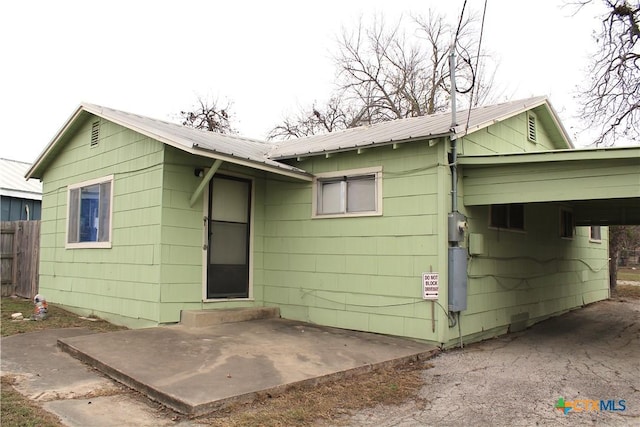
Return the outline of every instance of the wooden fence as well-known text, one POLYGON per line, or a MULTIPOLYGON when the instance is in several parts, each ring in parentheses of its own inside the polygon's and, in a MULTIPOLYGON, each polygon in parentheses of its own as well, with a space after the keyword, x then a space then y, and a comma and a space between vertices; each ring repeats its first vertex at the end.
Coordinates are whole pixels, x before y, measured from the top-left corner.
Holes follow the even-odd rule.
POLYGON ((1 234, 0 242, 1 256, 1 296, 16 295, 31 299, 38 293, 39 252, 40 232, 40 221, 3 221, 0 228, 1 234))

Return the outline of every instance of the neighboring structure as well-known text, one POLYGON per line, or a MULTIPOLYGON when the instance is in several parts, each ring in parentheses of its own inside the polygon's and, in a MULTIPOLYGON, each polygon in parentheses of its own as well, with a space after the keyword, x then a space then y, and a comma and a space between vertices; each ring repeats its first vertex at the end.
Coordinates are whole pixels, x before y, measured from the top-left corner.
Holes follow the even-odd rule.
POLYGON ((38 180, 26 180, 25 175, 32 164, 13 160, 0 159, 0 201, 1 221, 34 220, 39 220, 41 215, 42 185, 38 180))
POLYGON ((412 118, 274 144, 198 130, 90 104, 82 104, 35 162, 26 176, 42 179, 44 186, 41 245, 40 290, 51 301, 83 314, 92 314, 137 328, 179 322, 182 310, 264 306, 278 306, 283 317, 337 327, 410 337, 451 345, 460 339, 475 340, 512 330, 609 296, 607 228, 600 225, 640 222, 640 148, 575 150, 546 97, 539 97, 460 112, 461 125, 451 129, 449 113, 412 118), (451 137, 457 140, 457 197, 452 204, 451 137))

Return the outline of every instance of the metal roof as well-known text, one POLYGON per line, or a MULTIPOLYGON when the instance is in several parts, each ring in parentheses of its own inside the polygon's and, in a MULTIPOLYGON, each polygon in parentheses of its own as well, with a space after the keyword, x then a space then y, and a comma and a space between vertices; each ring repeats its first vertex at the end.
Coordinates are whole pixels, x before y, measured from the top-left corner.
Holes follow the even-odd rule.
POLYGON ((277 160, 364 148, 388 144, 455 136, 460 137, 534 108, 543 123, 549 124, 550 131, 569 148, 573 146, 556 113, 546 97, 541 96, 494 105, 457 112, 457 122, 461 124, 451 129, 451 113, 445 113, 395 120, 331 133, 272 143, 231 135, 194 129, 177 124, 88 103, 82 103, 41 154, 25 176, 32 178, 40 178, 49 161, 64 144, 65 135, 71 132, 82 122, 81 118, 93 114, 189 153, 310 181, 313 175, 277 160))
POLYGON ((89 113, 105 119, 174 147, 192 154, 221 160, 303 179, 310 180, 311 176, 304 171, 289 165, 272 160, 267 155, 272 146, 268 143, 239 136, 224 134, 191 128, 177 124, 88 103, 82 103, 38 158, 31 169, 26 174, 30 177, 40 177, 49 158, 58 150, 62 140, 67 132, 75 126, 78 119, 89 113))
POLYGON ((33 200, 42 200, 42 183, 36 180, 28 180, 23 177, 32 165, 29 163, 6 159, 0 159, 0 195, 33 200))
MULTIPOLYGON (((421 139, 432 139, 452 135, 451 121, 451 112, 389 121, 327 134, 306 137, 279 142, 270 153, 270 157, 274 159, 282 159, 298 157, 363 148, 392 143, 406 142, 421 139)), ((509 118, 528 110, 544 105, 548 107, 549 114, 554 122, 561 130, 561 138, 565 140, 568 147, 572 147, 570 139, 561 124, 547 97, 541 96, 489 106, 473 108, 470 114, 468 110, 458 111, 457 116, 457 122, 461 124, 455 128, 455 134, 458 138, 502 120, 509 118)))

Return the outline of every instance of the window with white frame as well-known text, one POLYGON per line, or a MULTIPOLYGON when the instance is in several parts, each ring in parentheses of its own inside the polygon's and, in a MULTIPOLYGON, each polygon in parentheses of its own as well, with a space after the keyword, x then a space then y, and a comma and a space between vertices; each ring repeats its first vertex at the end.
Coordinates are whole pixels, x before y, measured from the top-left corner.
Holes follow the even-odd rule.
POLYGON ((314 196, 313 217, 360 216, 382 215, 382 209, 382 167, 317 174, 314 184, 314 196))
POLYGON ((67 248, 111 248, 112 187, 113 181, 113 175, 68 186, 68 199, 67 248))
POLYGON ((599 226, 590 226, 590 241, 595 242, 601 242, 602 238, 601 237, 601 226, 597 225, 599 226))

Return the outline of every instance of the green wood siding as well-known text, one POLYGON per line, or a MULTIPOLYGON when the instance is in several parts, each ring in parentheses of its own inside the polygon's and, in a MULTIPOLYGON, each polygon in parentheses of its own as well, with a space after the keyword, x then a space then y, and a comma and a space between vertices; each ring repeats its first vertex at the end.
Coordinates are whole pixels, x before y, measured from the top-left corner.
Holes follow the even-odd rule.
POLYGON ((97 146, 90 147, 91 120, 83 123, 69 139, 45 172, 43 179, 43 204, 41 256, 40 291, 50 300, 86 314, 93 313, 115 322, 136 326, 149 326, 157 323, 159 315, 160 248, 159 244, 162 197, 163 144, 104 120, 100 124, 100 138, 97 146), (67 185, 114 174, 113 188, 112 249, 65 249, 67 221, 67 185))
POLYGON ((213 160, 191 155, 170 147, 166 147, 163 181, 163 195, 161 235, 160 314, 159 323, 172 323, 180 321, 180 310, 195 310, 240 307, 249 307, 261 304, 262 290, 258 284, 261 279, 262 257, 263 204, 264 182, 261 177, 264 173, 224 163, 216 174, 239 174, 250 177, 255 176, 254 187, 255 200, 253 229, 254 233, 253 269, 253 298, 249 300, 203 302, 204 271, 203 262, 204 227, 203 218, 207 213, 205 208, 208 195, 207 188, 192 207, 188 202, 202 179, 194 175, 194 168, 207 168, 213 164, 213 160))
POLYGON ((332 218, 312 219, 312 184, 267 180, 265 203, 264 268, 264 304, 280 306, 282 316, 331 326, 441 341, 443 316, 439 307, 436 313, 436 332, 431 329, 431 305, 421 299, 421 273, 429 270, 440 271, 446 281, 446 256, 442 255, 443 237, 440 231, 443 197, 440 169, 445 168, 443 145, 432 147, 424 142, 400 145, 395 151, 391 146, 367 150, 360 154, 353 152, 337 154, 328 157, 313 157, 292 164, 313 173, 329 172, 383 166, 383 215, 374 217, 332 218))
POLYGON ((542 120, 547 115, 541 111, 536 116, 537 141, 535 143, 528 140, 527 133, 527 116, 526 112, 479 130, 459 139, 459 155, 475 155, 495 153, 530 152, 567 148, 561 140, 557 139, 557 133, 552 132, 548 120, 542 120))
MULTIPOLYGON (((204 272, 203 253, 207 192, 191 207, 189 201, 201 180, 192 170, 211 166, 214 160, 188 154, 103 120, 97 147, 89 147, 92 119, 77 124, 44 172, 40 280, 41 291, 51 301, 133 327, 179 322, 180 310, 254 306, 279 306, 283 317, 338 327, 404 336, 448 344, 457 340, 457 328, 450 328, 445 311, 447 304, 447 217, 451 204, 451 185, 445 140, 431 146, 425 141, 388 146, 290 161, 294 165, 313 174, 382 166, 382 216, 312 219, 312 184, 224 163, 217 173, 253 177, 252 260, 252 298, 232 301, 203 301, 204 272), (111 249, 65 249, 67 214, 67 185, 113 174, 113 229, 111 249), (440 307, 422 299, 421 274, 429 271, 440 272, 440 307)), ((469 232, 483 237, 482 252, 469 257, 468 310, 461 314, 462 334, 473 339, 492 335, 608 296, 606 230, 601 243, 589 242, 587 228, 578 228, 574 240, 559 239, 559 205, 551 203, 530 203, 525 206, 525 233, 516 233, 488 228, 488 205, 476 206, 472 200, 481 188, 501 186, 507 176, 515 181, 534 172, 527 165, 461 168, 459 206, 470 222, 463 246, 468 246, 469 232)), ((465 154, 535 151, 561 147, 545 116, 540 114, 537 144, 526 140, 526 113, 466 136, 461 144, 465 154)), ((543 170, 556 180, 589 173, 589 169, 564 171, 551 163, 543 170)), ((529 195, 537 193, 520 182, 519 187, 499 187, 498 195, 518 191, 529 195)), ((549 187, 537 201, 548 202, 554 194, 549 187)), ((496 203, 491 199, 482 199, 482 203, 496 203)), ((615 177, 614 185, 623 184, 615 177)))
POLYGON ((602 228, 602 242, 589 242, 589 227, 577 227, 574 239, 559 238, 559 210, 563 205, 551 203, 525 205, 525 232, 516 232, 489 228, 489 206, 468 207, 469 231, 483 237, 484 249, 481 254, 471 255, 468 264, 468 310, 463 313, 461 324, 463 336, 476 336, 480 338, 503 332, 508 328, 525 327, 549 316, 599 300, 608 298, 608 261, 607 228, 602 228))

